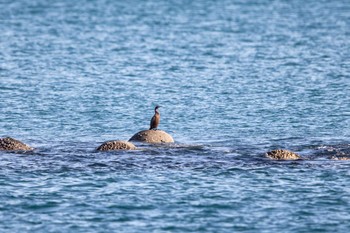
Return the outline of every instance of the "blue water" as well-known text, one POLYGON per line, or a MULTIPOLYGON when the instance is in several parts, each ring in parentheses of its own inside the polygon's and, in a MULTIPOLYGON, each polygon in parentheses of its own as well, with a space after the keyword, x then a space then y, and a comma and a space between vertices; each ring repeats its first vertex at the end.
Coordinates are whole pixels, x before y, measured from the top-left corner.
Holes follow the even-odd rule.
POLYGON ((350 156, 350 1, 301 0, 209 1, 163 0, 131 1, 94 0, 88 1, 46 0, 0 0, 0 137, 11 136, 36 148, 33 152, 21 153, 0 152, 0 232, 350 232, 350 161, 331 160, 332 156, 350 156), (142 151, 97 153, 94 149, 106 140, 127 140, 135 133, 148 127, 156 103, 162 106, 160 128, 173 136, 176 143, 170 146, 141 145, 142 151), (262 156, 266 151, 283 147, 296 152, 306 159, 297 161, 273 161, 262 156))

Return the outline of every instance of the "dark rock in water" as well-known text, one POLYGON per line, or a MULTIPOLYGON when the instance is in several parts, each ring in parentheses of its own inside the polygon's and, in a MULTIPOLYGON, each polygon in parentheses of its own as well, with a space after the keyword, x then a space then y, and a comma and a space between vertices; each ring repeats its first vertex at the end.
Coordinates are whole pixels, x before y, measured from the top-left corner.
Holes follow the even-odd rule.
POLYGON ((34 150, 31 147, 17 140, 10 137, 5 137, 7 138, 1 138, 0 141, 0 150, 7 150, 12 151, 10 150, 17 151, 15 150, 21 151, 25 151, 34 150))
POLYGON ((106 142, 105 142, 96 149, 102 151, 117 150, 133 150, 137 148, 131 143, 126 141, 108 141, 106 142))
POLYGON ((135 141, 151 143, 173 143, 174 141, 171 135, 170 135, 164 131, 160 130, 144 130, 137 133, 133 136, 131 137, 129 141, 135 141))
POLYGON ((333 160, 350 160, 350 144, 337 144, 335 145, 323 145, 316 150, 314 156, 319 157, 324 157, 333 160))
POLYGON ((288 150, 279 149, 277 150, 273 150, 266 153, 266 156, 272 159, 279 160, 294 160, 301 159, 301 157, 297 154, 288 150))

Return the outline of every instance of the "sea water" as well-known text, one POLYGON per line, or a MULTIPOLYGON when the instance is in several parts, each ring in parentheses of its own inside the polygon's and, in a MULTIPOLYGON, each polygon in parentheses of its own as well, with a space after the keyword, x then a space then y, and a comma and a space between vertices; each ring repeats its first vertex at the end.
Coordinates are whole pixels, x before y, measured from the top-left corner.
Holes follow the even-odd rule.
POLYGON ((35 148, 34 152, 18 153, 0 151, 0 232, 318 232, 348 232, 350 228, 350 162, 331 159, 350 156, 350 6, 347 0, 324 1, 244 0, 170 0, 130 0, 126 1, 96 0, 71 1, 67 0, 0 0, 0 137, 11 136, 35 148), (127 140, 138 131, 147 129, 156 104, 162 105, 160 128, 173 136, 176 144, 159 146, 139 145, 142 150, 101 153, 94 149, 107 140, 127 140), (272 161, 263 154, 272 149, 288 149, 300 154, 303 159, 296 161, 272 161))

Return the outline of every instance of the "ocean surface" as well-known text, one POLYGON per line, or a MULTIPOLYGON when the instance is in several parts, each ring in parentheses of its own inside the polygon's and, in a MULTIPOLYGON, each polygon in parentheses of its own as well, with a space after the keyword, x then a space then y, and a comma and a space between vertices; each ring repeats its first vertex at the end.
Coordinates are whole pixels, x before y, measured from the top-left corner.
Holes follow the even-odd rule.
POLYGON ((339 157, 350 157, 350 4, 348 0, 292 0, 197 0, 132 0, 124 1, 102 0, 30 0, 0 0, 0 137, 11 136, 35 148, 33 152, 19 153, 0 151, 0 232, 228 232, 350 232, 350 161, 333 159, 339 157), (94 149, 107 140, 127 140, 138 131, 147 129, 156 104, 162 105, 160 128, 173 136, 176 142, 170 145, 139 145, 141 150, 131 151, 98 152, 94 149), (296 161, 273 161, 264 156, 265 152, 278 148, 292 150, 304 158, 296 161))

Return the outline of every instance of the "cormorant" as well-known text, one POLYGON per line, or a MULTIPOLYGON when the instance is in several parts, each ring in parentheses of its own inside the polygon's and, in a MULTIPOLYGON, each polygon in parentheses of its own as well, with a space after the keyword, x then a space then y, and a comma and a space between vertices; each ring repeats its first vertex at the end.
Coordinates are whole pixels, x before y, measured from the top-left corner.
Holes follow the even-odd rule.
POLYGON ((152 129, 156 130, 160 122, 160 114, 158 110, 159 107, 161 107, 157 105, 155 108, 155 113, 150 122, 150 130, 152 129))

